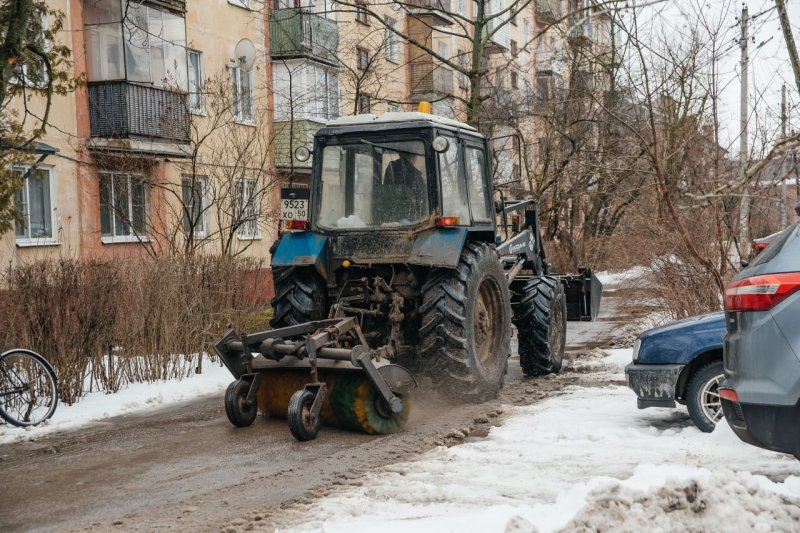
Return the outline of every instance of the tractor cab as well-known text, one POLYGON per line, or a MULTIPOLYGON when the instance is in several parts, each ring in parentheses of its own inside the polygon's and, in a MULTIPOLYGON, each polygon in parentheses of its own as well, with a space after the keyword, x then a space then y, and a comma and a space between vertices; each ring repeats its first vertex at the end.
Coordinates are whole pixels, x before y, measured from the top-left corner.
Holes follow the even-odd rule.
POLYGON ((315 135, 309 227, 314 231, 328 235, 343 232, 405 231, 415 233, 436 227, 461 227, 493 233, 494 219, 492 211, 491 188, 485 139, 474 128, 456 121, 424 113, 387 113, 381 116, 361 115, 340 118, 329 123, 315 135))

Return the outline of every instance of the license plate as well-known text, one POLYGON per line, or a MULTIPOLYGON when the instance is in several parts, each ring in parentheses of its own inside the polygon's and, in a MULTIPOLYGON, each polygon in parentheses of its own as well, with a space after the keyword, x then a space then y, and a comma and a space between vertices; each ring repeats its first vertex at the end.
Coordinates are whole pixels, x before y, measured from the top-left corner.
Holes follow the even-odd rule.
POLYGON ((307 220, 308 200, 281 200, 281 220, 307 220))

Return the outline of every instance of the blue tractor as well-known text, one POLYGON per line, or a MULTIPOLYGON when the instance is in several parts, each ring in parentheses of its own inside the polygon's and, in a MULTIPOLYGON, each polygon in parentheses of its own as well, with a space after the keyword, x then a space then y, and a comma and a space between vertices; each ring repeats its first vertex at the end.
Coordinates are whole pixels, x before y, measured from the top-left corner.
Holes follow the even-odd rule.
MULTIPOLYGON (((588 269, 575 276, 550 276, 541 241, 536 201, 494 199, 486 139, 467 124, 421 112, 349 116, 330 122, 314 136, 311 188, 291 186, 281 189, 282 234, 271 261, 276 296, 270 330, 250 335, 229 331, 215 349, 236 379, 226 392, 226 415, 235 426, 250 425, 258 412, 287 416, 292 434, 301 441, 315 438, 321 422, 372 433, 387 433, 400 429, 408 418, 408 395, 421 377, 446 396, 459 401, 483 401, 497 395, 506 374, 512 323, 517 327, 522 371, 531 377, 560 371, 565 346, 567 317, 579 319, 596 318, 601 287, 588 269)), ((306 160, 312 153, 303 146, 294 155, 306 160)))

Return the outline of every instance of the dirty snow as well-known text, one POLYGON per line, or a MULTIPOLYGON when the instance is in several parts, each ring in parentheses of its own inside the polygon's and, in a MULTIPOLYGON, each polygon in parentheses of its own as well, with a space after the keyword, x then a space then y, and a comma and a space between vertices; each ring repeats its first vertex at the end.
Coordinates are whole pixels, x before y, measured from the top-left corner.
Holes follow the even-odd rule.
POLYGON ((647 267, 637 266, 623 271, 602 271, 593 273, 604 286, 623 284, 639 280, 645 276, 648 271, 647 267))
POLYGON ((232 379, 230 372, 218 362, 214 362, 206 356, 203 365, 203 373, 179 380, 132 384, 114 394, 99 392, 90 393, 73 405, 59 404, 52 418, 39 426, 28 428, 19 428, 8 425, 0 418, 0 444, 15 442, 23 440, 32 440, 57 431, 72 429, 100 420, 120 415, 135 414, 169 406, 181 402, 193 400, 202 395, 222 394, 232 379))
POLYGON ((367 227, 365 222, 356 214, 351 215, 346 217, 342 217, 337 220, 336 227, 343 229, 359 229, 367 227))
MULTIPOLYGON (((289 530, 339 532, 449 531, 516 532, 571 530, 724 530, 785 531, 800 530, 800 464, 791 457, 762 450, 741 443, 724 422, 710 435, 696 430, 683 410, 651 409, 638 411, 634 394, 624 386, 573 388, 566 394, 532 406, 512 408, 512 415, 486 438, 450 448, 439 447, 416 461, 394 465, 366 476, 361 486, 336 493, 303 510, 302 520, 289 530)), ((631 357, 631 349, 607 351, 608 356, 598 361, 594 370, 607 374, 610 380, 623 380, 623 369, 631 357)))

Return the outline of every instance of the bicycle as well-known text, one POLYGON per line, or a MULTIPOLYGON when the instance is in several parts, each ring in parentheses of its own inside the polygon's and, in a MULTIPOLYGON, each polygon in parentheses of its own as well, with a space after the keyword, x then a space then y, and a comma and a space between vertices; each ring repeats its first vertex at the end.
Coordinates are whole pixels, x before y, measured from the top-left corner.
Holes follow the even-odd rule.
POLYGON ((44 357, 33 351, 22 349, 13 349, 0 354, 0 417, 14 426, 23 427, 38 425, 52 416, 58 404, 58 391, 56 374, 52 366, 44 357))

